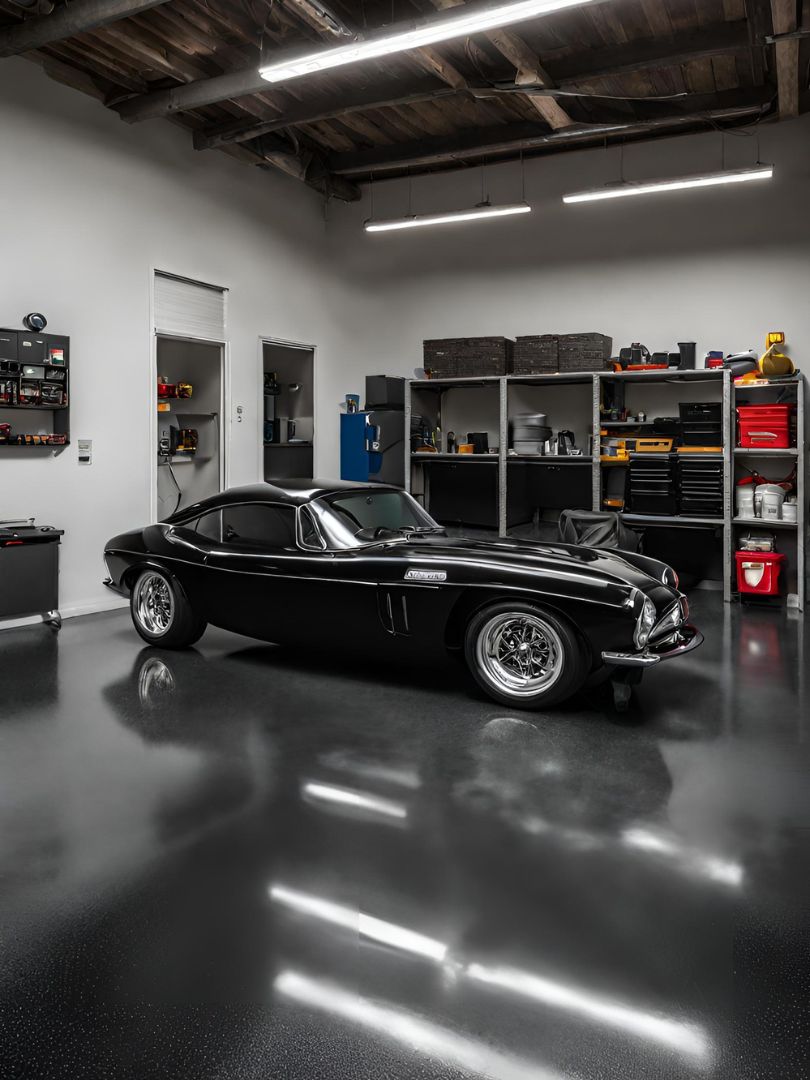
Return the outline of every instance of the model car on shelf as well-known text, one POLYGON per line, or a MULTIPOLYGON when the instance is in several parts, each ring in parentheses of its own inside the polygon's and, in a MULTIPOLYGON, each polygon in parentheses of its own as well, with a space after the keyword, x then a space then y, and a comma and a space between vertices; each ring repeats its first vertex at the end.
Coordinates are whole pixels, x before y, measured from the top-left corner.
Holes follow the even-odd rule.
POLYGON ((674 572, 664 564, 638 554, 508 539, 486 540, 449 536, 410 495, 395 487, 338 481, 287 480, 232 489, 183 509, 164 521, 114 537, 106 546, 107 586, 129 598, 134 627, 147 643, 172 648, 191 646, 209 624, 266 641, 324 651, 325 655, 351 652, 375 662, 460 653, 480 686, 492 699, 515 706, 546 706, 568 698, 587 682, 624 670, 633 682, 645 668, 692 650, 703 638, 688 622, 688 608, 674 572))

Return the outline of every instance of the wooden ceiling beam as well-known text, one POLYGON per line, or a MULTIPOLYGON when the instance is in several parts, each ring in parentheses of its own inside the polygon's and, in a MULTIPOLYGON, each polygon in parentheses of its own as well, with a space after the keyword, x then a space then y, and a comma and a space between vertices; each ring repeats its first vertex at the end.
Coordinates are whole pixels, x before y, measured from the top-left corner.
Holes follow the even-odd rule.
POLYGON ((50 14, 30 18, 0 31, 0 58, 17 55, 68 39, 84 32, 100 28, 166 2, 166 0, 76 0, 56 9, 50 14))
POLYGON ((168 116, 174 113, 193 110, 204 106, 269 90, 271 85, 258 75, 258 56, 256 66, 226 74, 197 80, 184 85, 131 98, 116 105, 116 110, 127 123, 168 116))
POLYGON ((386 171, 401 170, 411 167, 427 167, 470 158, 509 155, 556 146, 568 146, 620 137, 624 138, 687 127, 700 127, 711 121, 736 121, 762 112, 764 103, 716 108, 696 113, 679 113, 668 116, 624 123, 580 125, 562 131, 548 132, 533 123, 519 123, 459 132, 454 136, 417 140, 401 145, 327 156, 327 164, 331 172, 341 175, 362 176, 386 171))
POLYGON ((620 45, 601 48, 573 54, 559 60, 547 60, 557 84, 562 88, 570 88, 596 79, 620 77, 657 68, 672 67, 700 59, 754 48, 749 36, 747 23, 743 21, 724 23, 681 32, 665 37, 646 38, 620 45))
POLYGON ((314 101, 295 104, 285 110, 277 117, 264 123, 252 124, 237 121, 208 126, 194 133, 194 147, 200 150, 216 148, 225 144, 241 142, 288 127, 341 117, 359 111, 409 105, 420 102, 454 95, 453 89, 448 87, 437 88, 433 80, 410 83, 405 89, 400 82, 387 87, 378 86, 345 92, 338 100, 334 95, 325 95, 314 101))
POLYGON ((325 38, 336 40, 355 38, 356 34, 340 17, 325 5, 316 0, 282 0, 281 5, 292 11, 311 28, 325 38))
MULTIPOLYGON (((529 83, 551 89, 556 85, 542 66, 540 59, 519 34, 507 27, 486 32, 485 36, 501 54, 516 68, 516 83, 529 83)), ((526 98, 531 105, 553 130, 558 130, 575 124, 569 114, 552 98, 530 97, 526 98)), ((439 10, 446 10, 459 6, 465 0, 431 0, 432 5, 439 10)))
MULTIPOLYGON (((782 119, 799 116, 799 38, 788 38, 775 43, 779 114, 782 119)), ((797 30, 797 6, 795 0, 771 0, 774 36, 789 34, 797 30)))

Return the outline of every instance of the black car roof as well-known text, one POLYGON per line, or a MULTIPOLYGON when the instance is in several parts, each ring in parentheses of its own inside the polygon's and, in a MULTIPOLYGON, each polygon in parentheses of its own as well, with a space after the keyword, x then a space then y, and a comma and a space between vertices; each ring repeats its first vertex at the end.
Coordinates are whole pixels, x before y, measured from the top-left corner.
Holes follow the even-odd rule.
POLYGON ((373 489, 388 490, 401 490, 390 485, 349 481, 311 478, 294 478, 229 488, 223 492, 200 501, 167 518, 167 522, 181 522, 218 507, 247 502, 285 503, 296 507, 329 494, 373 489))

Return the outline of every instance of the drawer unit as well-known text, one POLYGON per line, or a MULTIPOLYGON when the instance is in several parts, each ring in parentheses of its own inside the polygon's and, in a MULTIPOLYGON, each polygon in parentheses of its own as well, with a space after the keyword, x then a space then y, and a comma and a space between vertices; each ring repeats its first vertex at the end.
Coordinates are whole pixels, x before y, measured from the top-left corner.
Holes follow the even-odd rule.
POLYGON ((658 454, 653 456, 632 458, 628 472, 628 497, 629 507, 632 512, 665 515, 672 515, 678 513, 677 476, 678 472, 676 455, 658 454))
POLYGON ((724 488, 723 477, 723 460, 690 459, 684 455, 679 461, 680 483, 680 506, 681 514, 712 517, 722 517, 724 488))

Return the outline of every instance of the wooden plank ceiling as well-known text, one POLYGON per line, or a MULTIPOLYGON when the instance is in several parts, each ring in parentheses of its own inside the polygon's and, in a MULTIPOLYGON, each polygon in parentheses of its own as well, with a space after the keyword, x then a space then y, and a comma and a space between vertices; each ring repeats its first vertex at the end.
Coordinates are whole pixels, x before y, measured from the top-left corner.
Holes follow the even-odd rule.
POLYGON ((256 75, 261 57, 267 63, 278 50, 315 49, 345 42, 363 31, 407 22, 464 0, 329 0, 329 7, 316 0, 70 0, 0 0, 0 57, 19 54, 41 65, 51 77, 90 94, 130 123, 161 116, 190 130, 197 150, 225 152, 257 167, 282 169, 326 195, 346 199, 359 197, 358 183, 373 177, 415 174, 617 140, 647 139, 674 132, 740 125, 795 115, 805 107, 810 38, 803 35, 795 0, 603 0, 503 29, 271 86, 256 75))

